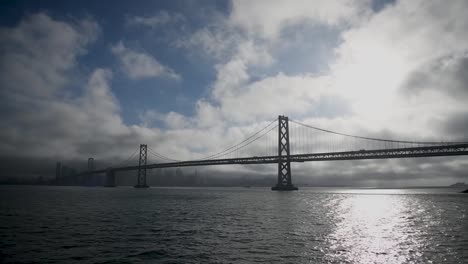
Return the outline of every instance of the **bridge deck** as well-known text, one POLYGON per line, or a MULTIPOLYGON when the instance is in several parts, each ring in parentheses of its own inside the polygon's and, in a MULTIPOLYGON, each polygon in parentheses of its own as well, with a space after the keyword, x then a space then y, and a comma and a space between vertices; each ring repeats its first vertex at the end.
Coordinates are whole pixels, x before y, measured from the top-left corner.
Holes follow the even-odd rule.
MULTIPOLYGON (((427 146, 423 147, 403 148, 387 149, 367 150, 340 152, 317 153, 290 155, 289 160, 293 162, 320 161, 345 160, 381 159, 398 158, 430 157, 441 156, 447 156, 468 155, 468 144, 453 144, 455 145, 427 146)), ((146 165, 146 169, 177 167, 198 166, 225 165, 236 164, 267 164, 278 163, 278 156, 255 156, 253 157, 224 159, 204 160, 183 161, 166 163, 150 164, 146 165)), ((124 171, 137 170, 139 166, 125 166, 127 167, 110 168, 114 171, 124 171)), ((92 173, 104 173, 108 169, 94 170, 92 173)))

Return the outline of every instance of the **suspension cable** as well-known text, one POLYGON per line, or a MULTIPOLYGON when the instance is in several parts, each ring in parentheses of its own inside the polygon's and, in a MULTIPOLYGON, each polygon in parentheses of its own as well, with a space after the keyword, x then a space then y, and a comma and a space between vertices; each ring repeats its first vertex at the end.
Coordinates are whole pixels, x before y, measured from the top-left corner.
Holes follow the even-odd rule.
POLYGON ((368 140, 379 141, 383 142, 404 143, 418 144, 425 145, 438 145, 445 144, 449 145, 456 144, 468 144, 468 142, 427 142, 409 141, 395 140, 389 139, 385 139, 366 137, 359 136, 342 133, 324 129, 305 124, 294 120, 290 119, 291 122, 307 127, 312 129, 321 131, 333 134, 349 137, 368 140))
MULTIPOLYGON (((215 157, 225 155, 222 153, 224 153, 236 148, 239 149, 241 148, 237 148, 237 147, 246 142, 260 133, 266 129, 270 126, 275 122, 278 120, 276 119, 275 119, 266 126, 261 129, 248 137, 242 141, 224 150, 214 154, 204 157, 198 160, 204 160, 209 159, 215 157)), ((231 153, 230 151, 229 153, 231 153)))
POLYGON ((111 168, 114 167, 120 167, 122 166, 132 159, 136 157, 136 155, 139 150, 138 147, 127 159, 119 163, 117 162, 113 163, 112 162, 110 166, 107 166, 111 168))
POLYGON ((279 126, 277 125, 276 125, 270 129, 262 134, 255 138, 251 141, 242 146, 241 146, 226 153, 222 155, 216 157, 220 157, 228 155, 233 152, 236 151, 240 150, 240 149, 245 147, 256 141, 261 138, 267 134, 271 131, 277 128, 279 126))
POLYGON ((163 155, 158 152, 154 150, 149 147, 148 148, 148 152, 154 156, 155 156, 163 160, 172 161, 180 161, 182 160, 173 159, 163 155))

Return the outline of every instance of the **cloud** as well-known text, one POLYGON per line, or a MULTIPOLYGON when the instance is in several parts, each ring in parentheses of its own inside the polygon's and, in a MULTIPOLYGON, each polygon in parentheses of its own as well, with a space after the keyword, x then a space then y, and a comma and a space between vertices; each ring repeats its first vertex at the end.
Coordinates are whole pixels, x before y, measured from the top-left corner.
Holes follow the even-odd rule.
POLYGON ((173 71, 174 70, 162 64, 149 54, 144 52, 138 52, 125 47, 123 43, 120 42, 111 48, 112 53, 117 56, 121 64, 121 67, 125 74, 132 79, 136 79, 153 78, 160 77, 172 79, 177 80, 181 80, 181 76, 173 71))
POLYGON ((193 126, 189 118, 185 117, 185 116, 175 112, 171 112, 163 114, 154 110, 147 110, 142 113, 139 116, 142 125, 146 127, 159 127, 158 123, 162 122, 166 128, 171 129, 180 129, 188 127, 193 126))
MULTIPOLYGON (((235 49, 240 37, 235 31, 231 30, 224 25, 224 26, 216 24, 215 26, 210 28, 204 27, 193 32, 185 34, 178 34, 176 39, 172 43, 173 46, 177 48, 183 48, 193 55, 203 55, 210 58, 214 58, 218 60, 225 58, 228 54, 232 54, 232 49, 235 49)), ((218 23, 225 23, 222 20, 218 23)))
MULTIPOLYGON (((259 41, 255 36, 247 35, 244 40, 239 42, 237 52, 224 62, 217 65, 217 78, 213 84, 212 95, 227 120, 247 120, 267 118, 268 113, 275 110, 282 113, 301 116, 310 116, 311 112, 315 112, 315 116, 341 117, 346 116, 349 121, 363 124, 368 133, 389 128, 397 133, 418 135, 418 137, 435 136, 435 129, 431 129, 431 119, 436 115, 447 118, 461 108, 466 108, 463 101, 448 97, 449 90, 440 88, 441 84, 434 85, 445 100, 437 100, 441 96, 426 91, 415 99, 399 92, 411 73, 432 60, 443 57, 454 58, 464 57, 467 48, 464 41, 466 20, 463 14, 467 6, 461 0, 449 6, 436 1, 429 2, 419 1, 402 1, 387 6, 378 13, 369 13, 369 7, 359 3, 352 8, 353 12, 346 12, 342 14, 368 14, 358 23, 354 23, 353 15, 349 15, 348 24, 344 26, 341 35, 342 40, 335 49, 335 56, 329 58, 328 70, 324 72, 297 75, 278 73, 253 79, 254 68, 268 68, 275 57, 274 51, 268 43, 281 41, 288 42, 281 34, 284 24, 320 23, 326 27, 331 25, 316 12, 304 11, 309 21, 297 20, 286 22, 289 18, 279 18, 271 41, 259 41), (345 106, 338 116, 331 114, 338 105, 334 107, 323 108, 329 98, 334 98, 345 106), (254 43, 255 52, 249 52, 254 56, 244 56, 240 47, 246 43, 254 43), (271 60, 254 60, 259 54, 267 54, 271 60), (246 103, 242 109, 235 111, 235 104, 246 103), (426 131, 421 131, 421 127, 427 127, 426 131), (433 39, 440 39, 441 44, 433 39)), ((461 78, 463 71, 452 69, 452 74, 441 73, 452 81, 461 79, 450 86, 465 87, 461 78)), ((249 31, 262 29, 251 29, 259 18, 245 16, 239 25, 249 31)), ((236 9, 243 10, 257 10, 248 3, 240 1, 235 3, 229 19, 235 16, 236 9)), ((282 2, 274 2, 262 7, 279 10, 284 7, 282 2)), ((291 11, 292 17, 302 16, 291 11)), ((452 68, 459 64, 453 62, 452 68)))
POLYGON ((49 97, 60 91, 68 81, 63 74, 75 66, 77 56, 82 55, 87 51, 83 47, 94 41, 99 34, 100 29, 94 21, 87 19, 82 20, 74 24, 68 24, 54 20, 44 13, 39 13, 25 18, 16 28, 0 28, 1 58, 0 62, 2 91, 6 96, 23 95, 43 97, 49 97))
MULTIPOLYGON (((231 89, 225 84, 217 83, 214 89, 219 89, 224 88, 229 90, 222 94, 215 94, 221 103, 221 110, 225 116, 238 122, 250 122, 253 120, 264 120, 271 117, 272 113, 279 113, 294 116, 304 114, 311 114, 317 111, 321 100, 330 100, 324 98, 336 97, 338 99, 339 95, 327 90, 326 79, 316 78, 312 76, 289 76, 279 72, 277 75, 266 78, 240 86, 236 83, 230 85, 237 86, 238 90, 231 89), (241 111, 236 110, 241 103, 243 107, 241 111), (257 100, 262 97, 265 100, 257 100)), ((235 76, 232 71, 228 73, 230 77, 235 76)))
POLYGON ((468 53, 459 55, 457 54, 432 60, 427 62, 408 74, 406 81, 403 87, 404 91, 402 92, 410 93, 411 96, 417 96, 428 90, 433 90, 456 98, 460 97, 465 98, 468 96, 468 53))
MULTIPOLYGON (((467 108, 460 98, 456 99, 451 96, 452 89, 437 83, 433 83, 434 89, 427 89, 416 97, 405 93, 400 93, 401 89, 408 84, 407 80, 414 72, 427 67, 440 58, 458 57, 466 51, 468 47, 460 43, 465 43, 466 24, 468 21, 463 14, 468 8, 465 1, 456 1, 449 5, 436 1, 401 1, 384 9, 375 15, 366 23, 359 27, 351 29, 343 33, 344 42, 336 49, 340 57, 331 67, 331 73, 335 82, 334 86, 352 103, 352 108, 358 116, 377 127, 391 127, 394 131, 404 133, 404 130, 420 137, 432 133, 436 130, 431 121, 434 117, 450 118, 452 114, 467 108)), ((438 74, 431 69, 429 75, 438 74)), ((454 81, 459 78, 447 77, 454 81)))
POLYGON ((111 91, 109 85, 112 75, 109 70, 95 69, 90 75, 89 79, 83 81, 73 76, 82 75, 78 70, 78 58, 87 52, 87 47, 99 36, 100 28, 93 20, 85 19, 71 23, 55 20, 46 14, 40 13, 26 17, 16 27, 0 29, 1 65, 0 79, 1 85, 0 113, 2 120, 0 156, 55 158, 66 157, 70 159, 79 159, 113 146, 116 138, 121 138, 124 145, 130 138, 131 130, 123 124, 120 117, 118 103, 111 91), (77 94, 70 88, 75 86, 83 87, 77 94), (126 135, 128 139, 122 139, 126 135))
POLYGON ((277 38, 283 29, 288 26, 293 24, 306 22, 334 26, 354 24, 365 15, 369 14, 370 10, 369 1, 365 0, 327 1, 328 0, 310 1, 305 0, 297 1, 293 4, 289 1, 284 0, 276 1, 256 1, 234 0, 232 3, 232 11, 229 18, 232 24, 240 26, 252 35, 258 35, 264 38, 277 38))
POLYGON ((181 22, 185 21, 185 17, 182 14, 178 13, 170 13, 164 10, 163 10, 151 16, 136 16, 128 17, 127 19, 127 23, 131 25, 139 25, 146 26, 152 28, 156 28, 162 26, 164 26, 168 24, 181 22))
POLYGON ((437 125, 440 134, 449 135, 449 137, 445 138, 445 141, 455 140, 466 139, 466 132, 468 129, 468 110, 461 108, 459 112, 452 113, 449 118, 444 119, 440 118, 436 118, 432 121, 437 125))

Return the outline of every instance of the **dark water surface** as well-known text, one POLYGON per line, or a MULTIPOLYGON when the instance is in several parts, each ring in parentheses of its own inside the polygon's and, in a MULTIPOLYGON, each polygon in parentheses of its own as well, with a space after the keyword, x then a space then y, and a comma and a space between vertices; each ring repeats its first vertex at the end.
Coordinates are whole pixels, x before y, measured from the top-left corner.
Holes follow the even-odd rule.
POLYGON ((449 189, 387 190, 304 188, 297 192, 273 192, 268 189, 246 188, 165 188, 135 189, 130 187, 110 188, 8 186, 0 186, 0 263, 245 263, 460 263, 468 263, 468 195, 458 194, 449 189))

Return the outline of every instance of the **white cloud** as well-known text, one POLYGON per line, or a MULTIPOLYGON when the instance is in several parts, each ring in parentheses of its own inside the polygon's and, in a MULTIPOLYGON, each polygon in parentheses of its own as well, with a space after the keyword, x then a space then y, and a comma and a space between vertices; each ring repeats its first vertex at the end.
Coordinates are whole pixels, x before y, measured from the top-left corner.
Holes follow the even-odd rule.
POLYGON ((97 24, 90 20, 82 20, 74 24, 68 24, 54 20, 45 14, 39 13, 25 18, 16 28, 0 28, 1 59, 0 63, 2 91, 10 93, 31 95, 43 97, 48 97, 58 92, 68 81, 64 74, 76 65, 76 57, 85 53, 84 46, 94 41, 98 35, 100 30, 97 24))
POLYGON ((325 97, 339 96, 327 90, 327 82, 326 78, 317 78, 310 76, 288 76, 280 72, 278 75, 265 78, 255 82, 245 85, 243 89, 220 99, 222 107, 223 114, 230 117, 237 122, 257 120, 263 120, 271 118, 272 114, 284 114, 293 116, 307 114, 313 114, 319 101, 325 97), (242 105, 242 110, 238 111, 239 105, 242 105))
POLYGON ((140 25, 147 26, 153 28, 163 26, 168 24, 173 23, 181 22, 185 20, 185 18, 182 14, 176 13, 171 14, 164 10, 163 10, 161 11, 160 11, 154 15, 150 16, 135 16, 127 18, 127 23, 131 25, 140 25))
POLYGON ((342 24, 347 25, 350 23, 355 23, 370 12, 368 0, 314 0, 316 1, 301 0, 292 2, 285 0, 276 0, 272 1, 264 0, 257 1, 235 0, 232 3, 232 11, 229 18, 232 24, 242 27, 254 36, 257 35, 267 38, 277 38, 283 29, 289 25, 306 21, 318 24, 323 24, 333 26, 337 26, 342 24))
MULTIPOLYGON (((217 25, 210 28, 204 27, 189 34, 181 34, 177 35, 178 38, 173 41, 173 46, 177 48, 184 48, 190 53, 199 55, 201 53, 205 55, 219 60, 225 58, 227 54, 232 54, 232 50, 240 40, 238 34, 235 32, 230 30, 225 26, 217 25)), ((223 23, 221 19, 220 23, 223 23)))
POLYGON ((165 114, 158 112, 154 110, 147 110, 140 114, 139 118, 143 126, 148 127, 158 127, 158 122, 162 122, 168 129, 181 129, 193 126, 189 119, 183 115, 175 112, 170 112, 165 114))
POLYGON ((176 80, 181 80, 181 76, 169 67, 162 64, 152 56, 150 54, 143 52, 138 52, 125 47, 123 43, 121 42, 112 47, 112 51, 118 58, 121 64, 122 69, 126 75, 133 79, 139 79, 160 77, 173 79, 176 80))
POLYGON ((457 102, 447 97, 447 90, 443 87, 437 87, 441 94, 435 95, 430 91, 408 101, 408 93, 400 93, 410 73, 415 70, 441 57, 450 56, 457 56, 468 49, 466 37, 466 32, 468 20, 464 14, 468 7, 464 1, 453 1, 450 5, 437 1, 401 1, 376 14, 365 24, 359 27, 349 30, 343 34, 344 41, 337 49, 340 58, 331 66, 331 75, 334 81, 335 88, 353 104, 353 108, 360 117, 379 127, 388 127, 392 126, 397 130, 403 128, 424 133, 423 126, 427 132, 433 130, 429 121, 434 115, 448 115, 456 109, 467 109, 461 101, 457 102), (418 119, 410 123, 406 122, 408 116, 414 116, 418 119))
MULTIPOLYGON (((217 78, 213 84, 212 95, 225 119, 230 121, 267 119, 270 112, 275 111, 282 113, 303 116, 310 116, 312 111, 316 117, 331 116, 327 113, 316 112, 325 101, 334 98, 345 104, 350 113, 346 115, 350 121, 363 124, 366 132, 388 129, 405 134, 413 133, 419 137, 435 136, 430 121, 434 116, 447 116, 466 108, 463 101, 448 97, 446 90, 437 89, 440 94, 428 91, 416 98, 409 98, 407 94, 401 93, 410 73, 433 60, 441 57, 454 56, 461 59, 468 48, 465 44, 467 21, 464 15, 467 5, 462 0, 449 5, 436 1, 402 1, 388 6, 379 13, 369 14, 369 6, 362 6, 365 1, 353 6, 345 11, 330 15, 330 19, 324 19, 320 12, 310 10, 300 5, 292 5, 286 13, 275 18, 274 28, 263 33, 276 38, 269 41, 259 41, 253 36, 247 36, 244 40, 237 43, 237 52, 224 62, 217 65, 217 78), (305 23, 300 20, 289 19, 303 16, 309 18, 311 23, 320 23, 326 26, 333 21, 349 21, 342 33, 342 41, 336 49, 336 57, 330 58, 329 71, 318 74, 287 75, 281 73, 252 79, 252 67, 268 67, 275 56, 268 43, 279 41, 289 41, 279 36, 284 24, 305 23), (248 43, 255 43, 255 51, 245 54, 243 47, 248 43), (358 23, 353 23, 356 14, 368 14, 358 23), (265 54, 268 59, 258 60, 259 54, 265 54)), ((288 9, 283 2, 269 2, 266 6, 259 2, 241 2, 235 2, 230 19, 237 16, 236 12, 243 14, 238 24, 249 31, 256 30, 259 34, 266 29, 257 29, 251 25, 258 23, 266 23, 261 16, 255 17, 236 10, 257 10, 250 13, 260 14, 259 9, 274 10, 288 9)), ((327 8, 328 4, 314 8, 327 8)), ((463 86, 457 83, 457 87, 463 86)))
POLYGON ((34 157, 62 159, 83 159, 87 156, 99 155, 103 158, 115 155, 116 140, 120 141, 122 149, 136 146, 139 140, 140 129, 125 126, 120 116, 119 106, 109 87, 112 76, 110 70, 100 69, 94 70, 87 81, 75 77, 78 73, 78 57, 87 52, 87 46, 96 39, 100 31, 99 27, 94 21, 86 19, 71 23, 56 20, 45 14, 40 13, 26 17, 16 27, 0 29, 0 49, 1 55, 0 70, 0 98, 2 125, 0 132, 0 155, 12 157, 34 157), (70 91, 70 86, 81 85, 83 88, 77 96, 70 91), (17 146, 27 146, 26 152, 17 146))

